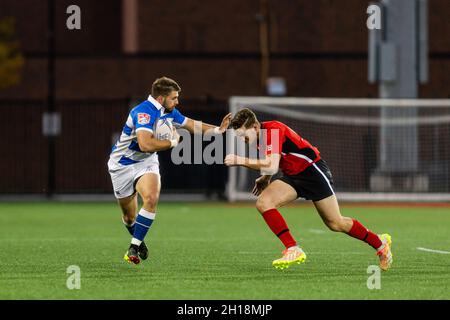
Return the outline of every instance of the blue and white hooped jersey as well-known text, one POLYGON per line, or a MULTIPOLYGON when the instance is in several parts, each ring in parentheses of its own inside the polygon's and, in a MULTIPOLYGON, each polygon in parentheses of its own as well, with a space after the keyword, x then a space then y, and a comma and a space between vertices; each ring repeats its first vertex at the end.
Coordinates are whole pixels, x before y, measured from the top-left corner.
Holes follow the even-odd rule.
POLYGON ((173 109, 170 113, 164 113, 164 107, 151 96, 147 100, 141 103, 132 109, 129 114, 119 139, 113 147, 110 156, 110 161, 119 166, 121 165, 126 166, 141 162, 152 156, 154 153, 145 153, 140 150, 137 140, 137 131, 144 130, 154 133, 156 123, 157 124, 159 119, 166 119, 171 120, 176 127, 184 126, 187 120, 177 109, 173 109))

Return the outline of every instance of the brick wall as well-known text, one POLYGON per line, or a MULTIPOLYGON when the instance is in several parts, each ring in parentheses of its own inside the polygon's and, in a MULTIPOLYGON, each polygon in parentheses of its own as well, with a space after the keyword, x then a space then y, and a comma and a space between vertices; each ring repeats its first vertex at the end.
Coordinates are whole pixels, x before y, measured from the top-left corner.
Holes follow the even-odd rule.
MULTIPOLYGON (((107 100, 123 101, 131 97, 146 98, 154 78, 164 75, 175 78, 183 88, 181 95, 182 109, 189 117, 213 120, 225 111, 227 98, 232 95, 260 95, 264 93, 260 86, 261 63, 259 54, 260 42, 258 15, 260 8, 260 0, 198 1, 139 0, 138 42, 140 51, 134 55, 124 55, 121 50, 122 30, 121 0, 57 0, 55 9, 56 17, 56 94, 57 106, 64 109, 63 134, 57 142, 57 187, 64 191, 104 189, 110 188, 104 171, 91 179, 81 173, 90 171, 74 169, 79 157, 87 152, 93 155, 93 161, 86 168, 101 172, 112 133, 121 128, 122 122, 113 117, 119 112, 125 114, 128 106, 109 106, 107 100), (76 123, 88 108, 80 106, 94 99, 106 102, 95 104, 93 117, 101 117, 105 132, 86 151, 78 144, 84 133, 76 123), (72 4, 80 5, 82 12, 82 28, 79 32, 66 30, 66 7, 72 4), (68 145, 74 145, 73 155, 68 158, 68 145), (78 117, 69 117, 72 111, 78 117)), ((272 56, 268 74, 286 78, 289 96, 352 97, 377 97, 377 86, 367 83, 367 47, 366 10, 369 0, 268 0, 270 15, 269 41, 272 56)), ((14 152, 3 152, 0 161, 1 168, 14 166, 15 169, 1 174, 0 192, 14 191, 41 192, 46 183, 46 139, 40 136, 40 119, 47 96, 47 1, 27 0, 13 1, 0 1, 0 17, 12 16, 16 18, 17 32, 26 60, 21 83, 13 87, 0 91, 0 101, 4 101, 0 110, 0 119, 12 119, 2 127, 2 134, 9 134, 15 138, 10 141, 12 146, 24 145, 33 156, 33 165, 25 164, 22 150, 18 146, 14 152), (24 111, 34 123, 25 130, 20 130, 24 111), (14 100, 35 101, 22 103, 7 103, 14 100)), ((430 82, 420 87, 420 96, 430 98, 450 98, 450 25, 447 20, 450 13, 450 0, 429 0, 430 82)), ((191 168, 196 175, 205 169, 191 168)))

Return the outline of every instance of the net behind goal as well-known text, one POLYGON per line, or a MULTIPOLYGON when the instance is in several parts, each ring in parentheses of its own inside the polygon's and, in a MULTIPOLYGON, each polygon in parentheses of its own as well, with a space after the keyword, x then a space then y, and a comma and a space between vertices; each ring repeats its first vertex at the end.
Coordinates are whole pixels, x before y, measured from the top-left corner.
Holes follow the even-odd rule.
MULTIPOLYGON (((334 188, 339 199, 350 201, 450 201, 450 100, 400 99, 361 99, 305 98, 249 97, 231 97, 230 102, 230 112, 234 113, 246 106, 254 111, 259 121, 278 120, 289 126, 319 149, 322 157, 328 164, 333 174, 334 188)), ((230 167, 227 188, 228 197, 231 201, 255 199, 250 192, 259 173, 240 167, 230 167)))

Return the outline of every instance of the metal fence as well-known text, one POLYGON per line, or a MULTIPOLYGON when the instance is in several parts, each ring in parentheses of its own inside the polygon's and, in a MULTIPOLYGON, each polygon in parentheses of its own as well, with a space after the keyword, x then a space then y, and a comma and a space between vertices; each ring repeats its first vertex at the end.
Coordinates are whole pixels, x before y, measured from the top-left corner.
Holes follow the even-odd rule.
MULTIPOLYGON (((4 141, 0 153, 0 194, 92 194, 104 194, 113 192, 107 169, 107 163, 111 147, 121 131, 132 104, 129 99, 116 99, 114 100, 67 100, 55 102, 55 112, 60 115, 60 133, 54 137, 44 136, 43 116, 47 109, 45 100, 0 100, 0 119, 2 119, 2 134, 4 141)), ((173 165, 169 152, 159 152, 163 191, 167 193, 203 193, 207 195, 223 195, 227 171, 222 165, 173 165)), ((220 114, 226 112, 226 101, 197 101, 191 100, 184 103, 188 108, 182 110, 188 117, 216 124, 220 121, 220 114)))

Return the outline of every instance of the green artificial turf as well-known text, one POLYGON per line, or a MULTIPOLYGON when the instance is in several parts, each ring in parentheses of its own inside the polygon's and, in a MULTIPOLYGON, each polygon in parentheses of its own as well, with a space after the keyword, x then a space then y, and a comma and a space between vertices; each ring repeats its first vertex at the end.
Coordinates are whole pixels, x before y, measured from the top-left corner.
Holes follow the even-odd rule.
POLYGON ((345 235, 328 231, 312 206, 288 207, 281 210, 298 242, 308 255, 306 263, 282 271, 271 268, 271 261, 281 256, 282 246, 253 207, 248 205, 230 205, 222 203, 198 204, 160 204, 155 222, 145 239, 150 248, 150 259, 138 265, 129 265, 122 259, 131 239, 120 220, 120 211, 116 203, 4 203, 0 204, 0 299, 253 299, 450 299, 450 254, 420 251, 416 247, 450 251, 450 207, 342 207, 342 214, 356 218, 376 233, 391 233, 393 240, 394 263, 392 270, 381 274, 381 289, 368 290, 367 285, 367 267, 379 264, 374 250, 366 244, 345 235), (72 265, 79 266, 81 271, 81 289, 69 290, 66 285, 68 277, 67 268, 72 265))

